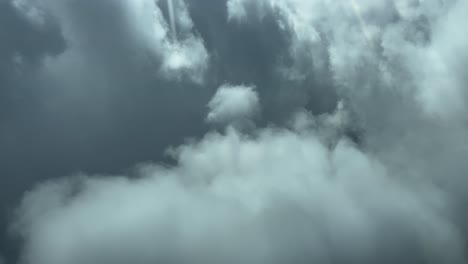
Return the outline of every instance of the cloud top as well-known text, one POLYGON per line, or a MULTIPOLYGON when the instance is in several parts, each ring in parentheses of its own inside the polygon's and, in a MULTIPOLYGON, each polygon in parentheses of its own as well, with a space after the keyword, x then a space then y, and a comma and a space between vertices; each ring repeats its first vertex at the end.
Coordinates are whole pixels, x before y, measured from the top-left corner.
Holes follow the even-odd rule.
POLYGON ((260 104, 258 96, 254 86, 234 86, 226 84, 220 87, 208 104, 209 112, 207 116, 207 121, 216 124, 229 124, 251 120, 259 114, 260 110, 260 104))
POLYGON ((152 263, 156 262, 199 263, 301 263, 306 260, 324 263, 373 263, 381 261, 408 263, 420 260, 442 263, 461 263, 460 241, 454 226, 445 216, 444 195, 431 187, 406 181, 389 173, 385 166, 345 141, 340 141, 334 149, 329 149, 313 132, 299 133, 286 130, 258 130, 258 136, 251 138, 231 129, 224 134, 212 133, 200 141, 181 146, 173 152, 178 162, 176 167, 151 166, 142 168, 138 179, 123 177, 102 178, 84 176, 45 183, 26 196, 20 209, 16 227, 26 239, 25 262, 39 264, 104 263, 152 263))

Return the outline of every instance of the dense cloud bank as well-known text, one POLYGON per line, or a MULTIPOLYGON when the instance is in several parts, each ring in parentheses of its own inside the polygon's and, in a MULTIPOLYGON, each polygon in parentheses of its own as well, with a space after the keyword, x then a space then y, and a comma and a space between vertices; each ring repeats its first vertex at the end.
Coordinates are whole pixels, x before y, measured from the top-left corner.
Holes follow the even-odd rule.
POLYGON ((209 133, 203 140, 171 150, 178 161, 177 167, 150 166, 141 168, 139 179, 90 177, 82 176, 44 184, 25 197, 16 227, 27 239, 25 261, 29 263, 237 263, 307 263, 311 262, 330 263, 462 263, 462 242, 456 226, 446 217, 448 208, 443 193, 431 186, 395 177, 381 163, 357 149, 348 140, 340 140, 331 151, 314 132, 267 129, 258 131, 254 136, 245 136, 230 128, 223 133, 209 133))
POLYGON ((0 36, 7 36, 0 43, 0 145, 0 157, 12 164, 0 169, 6 183, 25 191, 21 199, 1 194, 20 203, 15 210, 9 210, 9 232, 20 241, 19 250, 0 250, 9 263, 56 264, 91 263, 356 263, 467 263, 468 217, 466 212, 468 177, 468 133, 467 102, 468 35, 464 34, 463 25, 468 24, 468 2, 463 0, 356 0, 342 1, 320 0, 175 0, 171 1, 135 0, 5 0, 0 5, 0 36))

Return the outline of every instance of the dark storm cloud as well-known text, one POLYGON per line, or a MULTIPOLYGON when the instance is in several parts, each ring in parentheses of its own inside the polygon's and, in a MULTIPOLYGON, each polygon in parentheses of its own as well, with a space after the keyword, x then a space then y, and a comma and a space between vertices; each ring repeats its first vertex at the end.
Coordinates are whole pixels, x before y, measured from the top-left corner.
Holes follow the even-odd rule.
POLYGON ((37 103, 34 99, 37 94, 33 87, 31 87, 31 75, 33 75, 44 57, 56 55, 65 49, 65 44, 60 31, 56 24, 48 18, 44 27, 38 27, 28 21, 22 13, 15 9, 10 1, 1 1, 0 6, 0 79, 0 121, 2 121, 2 133, 6 127, 6 122, 14 122, 11 117, 16 113, 21 113, 25 110, 23 106, 37 103))
POLYGON ((45 17, 44 25, 39 27, 28 21, 24 14, 15 8, 11 1, 0 1, 1 36, 0 51, 2 80, 13 74, 12 70, 20 70, 22 63, 29 63, 34 64, 39 62, 44 56, 57 54, 64 50, 65 44, 58 26, 53 19, 49 17, 45 17))
MULTIPOLYGON (((67 174, 79 170, 101 172, 114 172, 143 160, 159 159, 166 146, 180 143, 186 136, 195 136, 202 133, 205 106, 214 90, 222 83, 256 84, 265 104, 263 112, 266 122, 284 120, 291 112, 307 104, 317 113, 333 109, 335 102, 333 89, 324 89, 316 84, 323 80, 300 82, 284 80, 278 74, 277 63, 287 59, 288 32, 282 31, 272 14, 247 27, 228 21, 225 1, 188 2, 187 7, 195 25, 188 33, 181 30, 180 35, 195 33, 201 36, 211 57, 212 65, 203 84, 194 84, 187 80, 172 80, 163 78, 158 70, 165 53, 159 42, 155 44, 146 39, 156 21, 139 21, 131 17, 132 5, 121 1, 15 1, 17 8, 9 1, 3 1, 2 18, 16 21, 2 23, 3 45, 9 44, 1 52, 6 55, 4 70, 0 73, 9 84, 2 86, 2 139, 2 154, 7 165, 1 167, 12 189, 19 191, 36 179, 67 174), (291 87, 286 93, 282 87, 291 87), (162 49, 154 54, 152 49, 162 49)), ((163 14, 167 6, 160 2, 163 14)))
POLYGON ((13 208, 20 192, 28 191, 11 221, 12 232, 23 240, 19 252, 11 241, 4 241, 0 250, 11 261, 20 254, 26 263, 42 264, 95 263, 311 263, 465 263, 464 251, 468 229, 464 212, 468 146, 466 115, 467 93, 463 65, 467 65, 466 36, 456 29, 467 22, 468 6, 465 1, 329 1, 275 0, 175 1, 178 42, 170 38, 165 1, 18 0, 2 2, 0 32, 2 36, 0 94, 2 103, 0 169, 4 207, 13 208), (143 166, 137 174, 125 170, 148 160, 165 164, 143 166), (207 123, 227 126, 224 131, 207 133, 207 123), (128 176, 66 176, 82 170, 86 175, 123 174, 128 176), (244 134, 236 122, 249 122, 249 134, 244 134), (23 39, 33 39, 36 44, 21 44, 23 39), (184 137, 197 138, 184 143, 184 137))
POLYGON ((26 123, 34 121, 29 116, 35 112, 35 108, 39 103, 36 98, 39 92, 35 89, 34 76, 43 59, 48 56, 54 56, 65 50, 65 43, 58 26, 52 18, 46 16, 42 27, 38 27, 29 21, 22 13, 15 9, 11 1, 0 1, 0 165, 1 184, 0 197, 0 224, 1 228, 0 253, 11 250, 9 243, 5 241, 6 214, 7 208, 12 209, 14 201, 27 185, 35 180, 26 179, 27 175, 20 172, 24 166, 24 152, 31 141, 16 144, 16 140, 20 135, 26 123))
POLYGON ((30 178, 69 173, 79 169, 103 171, 124 168, 138 160, 144 160, 159 155, 166 146, 189 135, 196 135, 201 129, 203 116, 201 112, 209 98, 211 91, 183 81, 170 82, 159 77, 155 67, 160 59, 158 55, 151 56, 146 47, 137 41, 129 21, 125 21, 126 10, 123 4, 115 1, 48 1, 49 7, 44 14, 58 24, 36 25, 9 2, 2 2, 2 31, 2 79, 2 112, 2 152, 6 165, 4 175, 8 175, 7 180, 19 175, 30 178), (168 103, 175 98, 182 100, 186 96, 191 100, 178 104, 168 103))
MULTIPOLYGON (((204 129, 204 110, 212 89, 182 79, 174 81, 165 78, 157 71, 164 54, 152 53, 150 49, 161 49, 161 46, 148 47, 134 27, 143 26, 150 32, 153 25, 133 25, 127 20, 128 10, 122 1, 15 1, 21 5, 15 7, 12 1, 2 1, 0 11, 1 56, 0 85, 0 157, 2 227, 6 226, 6 219, 11 218, 11 211, 23 191, 41 180, 70 174, 79 171, 110 173, 129 168, 142 161, 161 159, 164 149, 171 145, 181 143, 184 138, 201 134, 204 129), (28 12, 36 3, 42 12, 28 12)), ((0 247, 10 251, 13 246, 11 242, 3 241, 0 247)))

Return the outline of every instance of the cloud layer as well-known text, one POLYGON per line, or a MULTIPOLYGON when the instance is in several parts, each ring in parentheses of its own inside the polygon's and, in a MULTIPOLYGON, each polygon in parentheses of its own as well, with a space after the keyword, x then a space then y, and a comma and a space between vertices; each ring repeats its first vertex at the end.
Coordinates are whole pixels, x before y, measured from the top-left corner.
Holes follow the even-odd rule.
POLYGON ((138 179, 90 177, 80 177, 44 184, 26 196, 20 209, 17 227, 27 239, 25 263, 155 263, 215 263, 303 263, 313 261, 324 263, 462 263, 462 244, 456 227, 446 216, 448 210, 443 193, 423 183, 400 178, 405 175, 391 175, 381 163, 357 149, 349 141, 341 140, 332 151, 319 140, 314 131, 260 130, 252 138, 230 129, 223 134, 211 133, 199 142, 182 146, 171 152, 179 162, 176 167, 151 166, 141 168, 138 179))
MULTIPOLYGON (((367 0, 363 1, 299 0, 175 0, 173 27, 166 1, 140 0, 64 0, 8 0, 0 3, 0 36, 12 35, 0 43, 0 145, 0 155, 11 164, 0 170, 10 185, 26 191, 21 200, 9 225, 21 243, 17 258, 27 264, 117 263, 466 263, 468 232, 466 205, 468 140, 467 93, 468 39, 462 30, 468 19, 468 2, 463 0, 367 0)), ((15 258, 7 254, 8 263, 15 258)))

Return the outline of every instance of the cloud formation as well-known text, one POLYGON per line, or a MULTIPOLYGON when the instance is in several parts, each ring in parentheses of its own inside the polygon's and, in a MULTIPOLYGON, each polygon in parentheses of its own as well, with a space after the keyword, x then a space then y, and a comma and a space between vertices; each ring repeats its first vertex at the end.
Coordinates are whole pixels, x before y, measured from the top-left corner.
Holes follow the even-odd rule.
MULTIPOLYGON (((171 39, 171 35, 168 23, 164 18, 157 1, 144 0, 130 1, 104 1, 97 3, 86 1, 80 3, 76 1, 32 0, 22 0, 15 2, 19 9, 34 21, 43 21, 46 15, 56 18, 61 26, 68 44, 73 48, 57 58, 58 62, 48 62, 53 67, 71 67, 77 56, 87 56, 92 54, 89 49, 96 49, 101 50, 98 45, 116 45, 117 49, 129 49, 134 55, 124 51, 121 56, 133 55, 137 60, 139 56, 150 56, 150 60, 161 60, 159 70, 163 77, 172 78, 186 77, 201 82, 203 78, 204 71, 208 63, 208 55, 202 40, 193 34, 193 24, 183 1, 178 1, 174 8, 177 15, 176 23, 179 31, 175 39, 171 39), (114 14, 114 18, 109 16, 107 21, 99 17, 104 10, 114 14), (92 30, 87 23, 83 21, 88 16, 89 22, 96 21, 92 30)), ((100 56, 113 54, 94 54, 100 56)), ((155 72, 159 69, 156 67, 155 72)))
POLYGON ((468 41, 456 31, 454 24, 464 24, 468 8, 465 1, 345 1, 338 3, 329 1, 265 0, 258 1, 244 0, 228 0, 229 19, 244 23, 253 23, 256 16, 264 17, 267 12, 274 13, 280 24, 290 35, 290 52, 294 61, 292 69, 288 69, 288 76, 303 76, 302 72, 333 70, 333 77, 338 85, 355 90, 351 93, 358 93, 357 87, 364 86, 367 78, 374 85, 377 78, 388 83, 379 85, 396 86, 400 89, 404 89, 403 93, 408 94, 410 89, 416 90, 414 96, 418 98, 421 106, 431 113, 442 114, 465 112, 466 97, 460 84, 465 80, 458 73, 459 65, 453 65, 467 60, 463 57, 454 57, 454 54, 465 54, 461 51, 468 41), (367 67, 373 67, 372 78, 357 75, 367 72, 367 67), (450 105, 441 105, 446 100, 450 105))
MULTIPOLYGON (((468 21, 468 1, 458 0, 366 0, 362 1, 242 0, 174 1, 175 19, 172 31, 165 1, 15 0, 0 3, 0 19, 7 16, 11 29, 0 22, 0 33, 17 30, 19 38, 37 39, 37 47, 21 46, 15 38, 8 39, 0 49, 0 84, 8 88, 0 90, 9 99, 36 88, 27 101, 29 108, 8 99, 0 126, 0 142, 19 160, 8 168, 39 168, 50 149, 70 158, 53 162, 65 167, 63 177, 27 183, 36 186, 26 193, 11 223, 13 233, 21 237, 21 259, 25 264, 126 263, 466 263, 468 236, 466 202, 468 141, 467 94, 468 39, 462 28, 468 21), (65 175, 80 170, 89 171, 70 178, 65 175), (24 149, 17 147, 32 141, 35 145, 24 149), (212 132, 206 122, 221 129, 212 132), (136 165, 136 172, 123 169, 136 165)), ((61 171, 45 164, 42 172, 61 171)))
POLYGON ((43 184, 26 196, 20 209, 16 227, 27 239, 24 263, 150 263, 158 262, 195 263, 215 262, 220 263, 300 263, 314 261, 322 263, 462 263, 462 244, 455 225, 445 217, 448 208, 443 193, 423 182, 415 182, 390 174, 383 164, 359 150, 347 140, 342 140, 332 149, 327 148, 313 130, 295 132, 283 129, 262 129, 252 138, 229 128, 224 134, 210 133, 198 142, 184 145, 171 152, 178 162, 176 167, 150 166, 142 167, 138 178, 116 177, 108 178, 82 176, 43 184))
POLYGON ((232 124, 236 123, 239 124, 252 121, 260 113, 260 103, 255 87, 222 85, 217 91, 208 104, 209 109, 210 111, 207 116, 207 121, 211 123, 226 124, 232 124))

